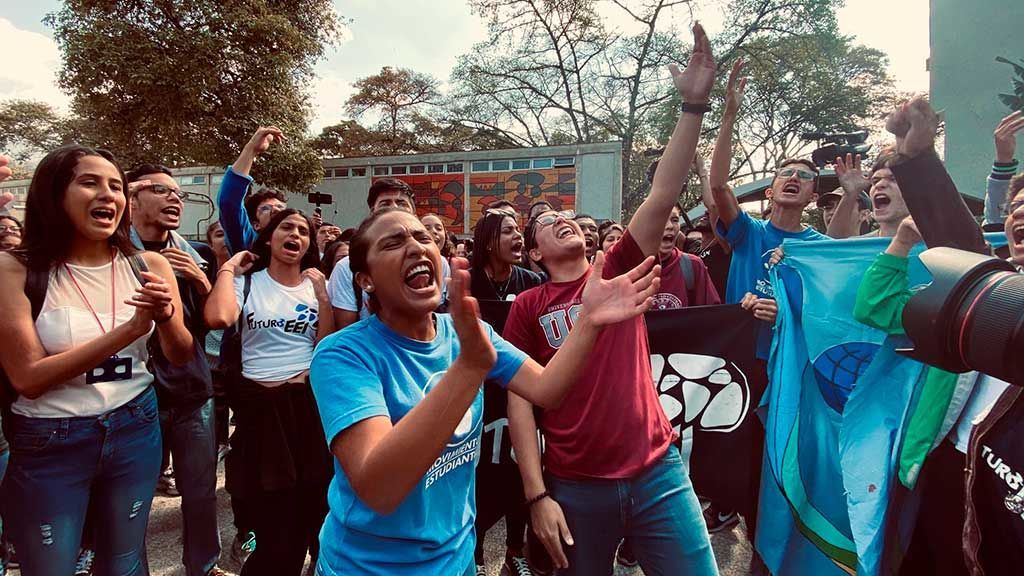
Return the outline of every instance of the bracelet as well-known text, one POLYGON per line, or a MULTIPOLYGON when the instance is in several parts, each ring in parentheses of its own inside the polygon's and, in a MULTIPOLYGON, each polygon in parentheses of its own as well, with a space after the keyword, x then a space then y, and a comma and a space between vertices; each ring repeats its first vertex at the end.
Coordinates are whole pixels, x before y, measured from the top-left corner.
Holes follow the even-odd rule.
POLYGON ((234 274, 234 270, 221 267, 218 271, 217 273, 218 277, 221 273, 228 272, 232 273, 233 276, 234 274))
POLYGON ((550 496, 550 491, 546 490, 534 497, 529 499, 525 502, 525 508, 530 509, 533 505, 546 498, 550 496))
POLYGON ((174 315, 175 311, 175 307, 172 301, 171 306, 172 307, 171 312, 167 317, 160 319, 154 319, 155 324, 161 324, 165 323, 170 320, 174 315))
POLYGON ((711 111, 711 106, 707 103, 692 103, 682 102, 681 109, 682 113, 705 114, 711 111))

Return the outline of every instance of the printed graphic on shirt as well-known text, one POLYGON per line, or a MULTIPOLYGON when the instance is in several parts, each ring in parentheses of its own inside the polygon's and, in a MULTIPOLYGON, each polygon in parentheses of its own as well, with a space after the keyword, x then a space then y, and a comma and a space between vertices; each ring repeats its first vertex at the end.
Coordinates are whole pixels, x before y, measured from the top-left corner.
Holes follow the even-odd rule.
POLYGON ((763 298, 775 299, 774 289, 769 278, 769 271, 771 267, 770 260, 775 250, 774 248, 761 255, 761 260, 763 271, 763 275, 755 281, 754 294, 763 298))
POLYGON ((652 373, 658 389, 661 406, 677 433, 694 425, 702 431, 728 433, 738 428, 743 421, 749 409, 751 393, 747 377, 736 364, 724 358, 699 354, 677 353, 665 357, 659 354, 651 354, 652 373), (673 389, 681 385, 682 395, 673 389))
POLYGON ((315 332, 317 328, 318 310, 310 307, 304 304, 298 304, 294 309, 295 318, 285 318, 258 320, 255 319, 255 312, 250 312, 246 317, 247 327, 250 331, 262 329, 279 328, 287 333, 304 334, 307 330, 311 330, 315 332))
POLYGON ((988 445, 982 445, 982 457, 987 466, 1007 485, 1008 493, 1004 502, 1007 509, 1012 514, 1024 518, 1024 476, 1021 472, 1015 471, 998 455, 988 445))
POLYGON ((559 349, 567 337, 574 323, 577 319, 582 309, 582 305, 578 303, 572 304, 565 304, 549 309, 549 312, 539 317, 539 323, 544 332, 548 345, 553 349, 559 349))
MULTIPOLYGON (((469 407, 458 425, 448 443, 446 448, 430 467, 426 474, 425 489, 429 489, 433 484, 452 471, 465 465, 472 465, 479 458, 483 405, 480 391, 478 396, 469 407)), ((442 371, 432 375, 423 390, 424 395, 428 394, 440 381, 447 371, 442 371)))
POLYGON ((653 298, 651 310, 665 310, 678 309, 683 307, 682 301, 674 294, 666 292, 656 294, 653 298))

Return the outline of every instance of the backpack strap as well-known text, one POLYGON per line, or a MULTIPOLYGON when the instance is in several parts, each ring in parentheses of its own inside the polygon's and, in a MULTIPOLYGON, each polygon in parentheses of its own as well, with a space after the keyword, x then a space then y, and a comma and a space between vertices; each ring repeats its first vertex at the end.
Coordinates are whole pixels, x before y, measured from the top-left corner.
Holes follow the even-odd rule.
POLYGON ((243 276, 243 300, 239 311, 239 315, 236 324, 236 331, 240 338, 241 337, 242 329, 242 320, 244 311, 244 307, 247 302, 251 289, 252 277, 252 273, 245 273, 243 276))
POLYGON ((46 297, 50 275, 49 270, 43 270, 28 268, 26 271, 25 293, 30 302, 33 321, 37 319, 40 313, 46 297))
POLYGON ((142 272, 148 272, 149 269, 140 251, 127 257, 128 262, 134 275, 141 285, 145 285, 146 281, 142 276, 142 272))
POLYGON ((695 283, 695 276, 694 265, 690 254, 684 252, 680 254, 680 263, 679 261, 680 272, 683 278, 688 298, 688 305, 692 306, 695 300, 695 295, 694 291, 695 283))

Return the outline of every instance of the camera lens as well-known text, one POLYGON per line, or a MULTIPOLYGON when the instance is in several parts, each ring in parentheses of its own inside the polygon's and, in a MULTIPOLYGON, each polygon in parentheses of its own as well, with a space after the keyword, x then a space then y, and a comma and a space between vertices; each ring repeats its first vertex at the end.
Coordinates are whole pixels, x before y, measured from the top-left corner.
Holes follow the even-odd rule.
POLYGON ((1006 381, 1024 385, 1024 275, 1017 273, 1007 261, 949 248, 935 248, 921 253, 921 260, 933 277, 932 283, 911 298, 904 310, 903 317, 904 328, 915 346, 907 354, 915 359, 952 372, 979 371, 1006 381))

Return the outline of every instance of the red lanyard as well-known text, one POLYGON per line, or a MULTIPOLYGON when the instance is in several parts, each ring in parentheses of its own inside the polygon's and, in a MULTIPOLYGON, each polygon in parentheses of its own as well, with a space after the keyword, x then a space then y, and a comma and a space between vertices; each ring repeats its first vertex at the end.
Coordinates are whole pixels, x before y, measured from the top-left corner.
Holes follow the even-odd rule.
MULTIPOLYGON (((111 331, 114 330, 116 317, 116 287, 115 262, 115 250, 111 251, 111 284, 110 288, 111 292, 111 331)), ((99 326, 102 333, 106 334, 107 332, 104 328, 96 312, 86 296, 68 265, 64 262, 64 267, 86 305, 92 314, 99 326)))

